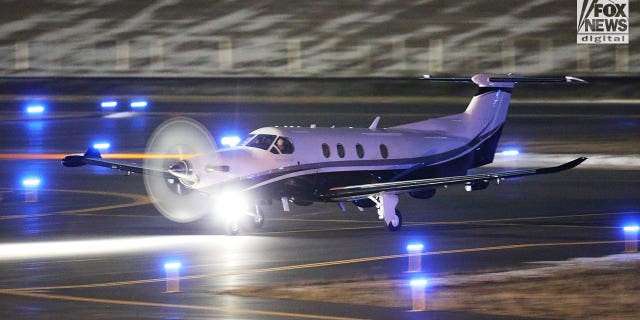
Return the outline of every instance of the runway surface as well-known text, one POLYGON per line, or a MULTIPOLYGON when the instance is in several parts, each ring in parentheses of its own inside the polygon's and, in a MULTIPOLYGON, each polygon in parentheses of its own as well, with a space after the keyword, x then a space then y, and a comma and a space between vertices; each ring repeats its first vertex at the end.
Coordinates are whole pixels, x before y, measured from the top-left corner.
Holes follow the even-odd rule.
MULTIPOLYGON (((199 120, 216 135, 232 132, 243 134, 258 126, 277 125, 368 126, 374 114, 350 111, 347 105, 321 103, 279 106, 256 104, 203 111, 200 104, 192 114, 188 105, 182 105, 180 112, 159 111, 104 113, 83 109, 85 102, 68 102, 69 111, 33 118, 14 112, 0 113, 0 164, 2 201, 0 215, 0 317, 4 319, 420 319, 500 319, 463 312, 406 312, 411 306, 396 309, 356 305, 238 297, 220 294, 223 290, 248 286, 398 277, 408 277, 405 245, 414 241, 425 242, 424 272, 427 276, 445 273, 463 273, 523 267, 528 262, 612 254, 622 252, 621 224, 640 219, 640 169, 635 162, 616 167, 596 166, 550 175, 511 180, 482 191, 466 193, 461 187, 439 190, 435 198, 423 201, 402 196, 399 206, 406 221, 401 232, 388 233, 372 208, 362 212, 348 205, 343 213, 336 204, 317 204, 307 207, 292 207, 293 213, 285 214, 277 204, 266 208, 266 222, 262 230, 244 230, 239 237, 226 236, 216 219, 206 218, 196 223, 176 224, 159 215, 144 195, 143 178, 101 168, 63 168, 58 155, 84 151, 88 145, 100 139, 109 139, 112 153, 141 153, 152 130, 169 117, 186 114, 199 120), (166 293, 165 262, 181 261, 180 293, 166 293), (41 178, 37 201, 26 202, 21 180, 32 174, 41 178)), ((517 105, 512 107, 499 150, 518 145, 523 157, 565 154, 574 155, 602 154, 629 160, 638 155, 639 106, 545 106, 517 105)), ((377 105, 371 107, 383 116, 381 127, 461 110, 465 106, 425 107, 424 113, 377 105)), ((528 162, 501 156, 491 170, 516 167, 528 162)))

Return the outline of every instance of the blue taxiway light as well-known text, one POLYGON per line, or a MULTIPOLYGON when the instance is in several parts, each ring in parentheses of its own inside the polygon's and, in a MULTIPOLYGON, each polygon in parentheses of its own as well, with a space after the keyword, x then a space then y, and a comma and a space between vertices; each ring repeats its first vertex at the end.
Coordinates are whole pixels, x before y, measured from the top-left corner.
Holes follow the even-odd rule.
POLYGON ((98 142, 100 143, 95 143, 93 144, 93 148, 100 150, 105 150, 110 148, 110 143, 106 142, 98 142))
POLYGON ((30 114, 38 114, 43 113, 45 109, 43 105, 30 105, 26 107, 26 112, 30 114))
POLYGON ((501 153, 505 156, 516 156, 520 154, 519 150, 515 149, 508 149, 510 150, 505 150, 501 153))
POLYGON ((624 232, 639 232, 640 230, 640 226, 636 225, 628 225, 623 227, 624 232))
POLYGON ((179 262, 168 262, 164 264, 165 271, 166 270, 176 270, 181 268, 182 264, 179 262))
POLYGON ((226 137, 222 137, 220 141, 223 146, 234 147, 238 145, 241 141, 241 138, 237 136, 224 136, 226 137))
POLYGON ((143 100, 135 100, 130 102, 130 107, 133 108, 145 108, 148 106, 148 102, 143 100))
POLYGON ((35 177, 31 177, 23 179, 22 183, 24 187, 37 187, 40 185, 41 181, 39 178, 35 177))
POLYGON ((103 108, 116 108, 118 106, 118 102, 116 101, 110 100, 108 101, 104 101, 100 103, 100 106, 103 108))
POLYGON ((408 245, 407 244, 406 250, 410 252, 419 252, 423 250, 424 249, 424 245, 420 243, 413 243, 408 245))

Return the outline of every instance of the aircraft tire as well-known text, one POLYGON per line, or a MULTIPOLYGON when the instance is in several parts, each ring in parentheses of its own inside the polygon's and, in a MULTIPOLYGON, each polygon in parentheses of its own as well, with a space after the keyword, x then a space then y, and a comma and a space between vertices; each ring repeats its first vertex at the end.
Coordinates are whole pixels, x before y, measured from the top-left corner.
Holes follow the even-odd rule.
POLYGON ((233 219, 229 221, 228 220, 225 226, 225 231, 227 235, 234 236, 238 234, 240 230, 240 226, 237 220, 233 219))
POLYGON ((395 232, 400 230, 401 229, 403 220, 400 211, 396 209, 395 212, 395 213, 398 218, 398 223, 395 227, 391 222, 387 225, 387 229, 392 232, 395 232))

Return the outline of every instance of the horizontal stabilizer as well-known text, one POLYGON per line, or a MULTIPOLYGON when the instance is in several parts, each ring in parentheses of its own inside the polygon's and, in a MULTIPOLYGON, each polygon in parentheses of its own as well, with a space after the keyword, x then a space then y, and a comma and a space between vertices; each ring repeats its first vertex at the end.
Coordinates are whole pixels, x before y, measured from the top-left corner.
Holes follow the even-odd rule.
POLYGON ((129 173, 135 173, 153 175, 167 176, 171 177, 171 174, 164 170, 160 170, 152 168, 145 168, 136 164, 103 159, 101 154, 96 148, 90 147, 83 155, 77 154, 67 156, 62 159, 62 165, 66 167, 77 167, 86 165, 90 165, 104 167, 116 170, 125 171, 129 173))
MULTIPOLYGON (((530 77, 507 74, 508 75, 490 75, 486 78, 489 82, 498 83, 588 83, 584 80, 576 77, 570 76, 546 77, 530 77)), ((477 82, 471 77, 434 77, 430 75, 424 75, 421 79, 425 80, 445 82, 477 82)))

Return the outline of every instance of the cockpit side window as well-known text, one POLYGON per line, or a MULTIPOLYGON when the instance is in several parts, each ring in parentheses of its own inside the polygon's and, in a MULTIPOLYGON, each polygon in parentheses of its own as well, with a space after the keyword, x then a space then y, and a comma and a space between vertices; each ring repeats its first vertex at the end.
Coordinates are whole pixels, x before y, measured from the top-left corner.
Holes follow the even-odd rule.
POLYGON ((267 150, 271 145, 275 139, 276 137, 275 135, 259 134, 252 138, 246 138, 244 146, 258 148, 265 150, 267 150))
POLYGON ((279 152, 283 154, 291 154, 294 152, 294 148, 293 144, 289 138, 280 136, 282 137, 277 138, 275 145, 279 152))
POLYGON ((257 135, 254 134, 248 134, 250 135, 246 136, 240 145, 245 146, 257 135))

